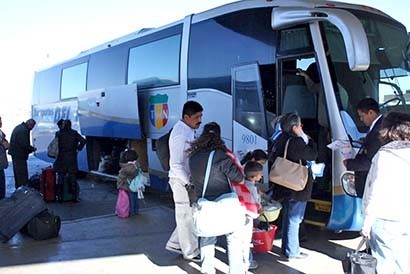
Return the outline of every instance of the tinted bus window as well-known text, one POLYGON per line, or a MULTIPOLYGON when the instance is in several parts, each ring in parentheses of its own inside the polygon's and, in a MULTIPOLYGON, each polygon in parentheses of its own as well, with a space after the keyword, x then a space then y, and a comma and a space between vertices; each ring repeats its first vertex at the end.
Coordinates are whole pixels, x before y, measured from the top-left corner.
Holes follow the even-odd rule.
POLYGON ((83 93, 86 89, 87 64, 88 63, 84 63, 63 69, 62 75, 61 86, 61 99, 77 97, 82 91, 83 93))
POLYGON ((60 101, 60 90, 61 84, 60 86, 61 74, 61 66, 57 66, 52 68, 36 73, 35 80, 33 96, 33 104, 43 104, 60 101))
POLYGON ((128 84, 137 83, 139 89, 150 88, 174 85, 179 83, 179 67, 180 51, 181 35, 176 35, 135 47, 130 49, 128 71, 128 84))
POLYGON ((88 65, 87 90, 92 90, 111 86, 115 86, 124 85, 126 81, 126 72, 128 57, 128 49, 130 48, 123 45, 118 45, 93 54, 90 56, 88 65))
POLYGON ((188 74, 189 80, 189 89, 204 88, 213 88, 231 94, 231 68, 236 65, 256 61, 261 65, 274 63, 275 51, 274 47, 275 33, 271 27, 271 8, 261 8, 259 9, 245 10, 221 16, 194 24, 191 28, 191 34, 189 48, 188 74))
POLYGON ((299 27, 295 28, 287 29, 280 31, 279 44, 278 51, 280 55, 287 55, 299 53, 309 51, 313 51, 313 45, 311 41, 311 37, 310 32, 307 26, 305 27, 299 27))

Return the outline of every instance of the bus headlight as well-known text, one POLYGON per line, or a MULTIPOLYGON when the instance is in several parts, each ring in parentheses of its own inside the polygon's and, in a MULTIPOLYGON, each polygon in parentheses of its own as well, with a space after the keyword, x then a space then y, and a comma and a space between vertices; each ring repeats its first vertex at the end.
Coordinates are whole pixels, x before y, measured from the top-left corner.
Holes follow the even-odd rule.
POLYGON ((355 178, 354 173, 348 172, 345 172, 341 178, 341 181, 344 191, 348 194, 352 196, 357 196, 357 195, 355 187, 355 178))

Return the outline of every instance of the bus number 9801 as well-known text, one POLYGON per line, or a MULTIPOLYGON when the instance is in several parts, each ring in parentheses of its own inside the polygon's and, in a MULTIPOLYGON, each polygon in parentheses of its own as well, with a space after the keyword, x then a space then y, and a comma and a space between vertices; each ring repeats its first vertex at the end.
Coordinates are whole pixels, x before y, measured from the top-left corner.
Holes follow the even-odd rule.
POLYGON ((242 143, 245 144, 249 144, 256 145, 257 141, 257 137, 256 135, 246 134, 242 134, 241 139, 242 139, 242 143))

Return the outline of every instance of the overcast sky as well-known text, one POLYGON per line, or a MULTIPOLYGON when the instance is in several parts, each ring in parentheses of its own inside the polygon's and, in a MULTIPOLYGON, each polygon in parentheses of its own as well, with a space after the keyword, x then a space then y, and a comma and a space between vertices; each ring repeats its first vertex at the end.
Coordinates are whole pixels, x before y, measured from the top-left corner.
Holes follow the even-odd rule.
MULTIPOLYGON (((189 14, 196 13, 233 1, 229 0, 85 0, 0 0, 0 35, 2 42, 0 53, 0 85, 1 89, 0 114, 3 118, 3 129, 9 136, 13 127, 24 119, 28 118, 30 108, 32 84, 34 71, 74 56, 82 51, 145 27, 158 27, 180 19, 189 14)), ((402 22, 410 31, 410 0, 350 0, 351 3, 370 5, 381 10, 402 22)))

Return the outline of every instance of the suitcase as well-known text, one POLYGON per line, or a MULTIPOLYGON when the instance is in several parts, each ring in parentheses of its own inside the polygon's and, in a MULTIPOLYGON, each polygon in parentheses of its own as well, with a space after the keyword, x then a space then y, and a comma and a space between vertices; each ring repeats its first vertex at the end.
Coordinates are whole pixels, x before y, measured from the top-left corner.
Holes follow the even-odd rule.
POLYGON ((55 201, 56 199, 56 176, 54 171, 52 167, 48 167, 44 169, 43 170, 40 176, 40 191, 44 196, 44 200, 48 202, 55 201))
POLYGON ((0 241, 6 242, 16 234, 27 223, 35 216, 46 209, 46 205, 40 192, 37 191, 32 188, 25 186, 21 186, 13 193, 11 197, 0 200, 0 241))
POLYGON ((60 217, 55 215, 51 211, 45 210, 37 215, 32 219, 28 222, 24 228, 24 232, 36 240, 44 240, 56 237, 58 236, 61 226, 61 221, 60 217))
POLYGON ((63 174, 59 173, 57 176, 58 184, 58 195, 57 193, 58 198, 57 198, 59 202, 73 201, 77 201, 79 196, 79 186, 77 181, 76 180, 76 176, 72 174, 63 174))

